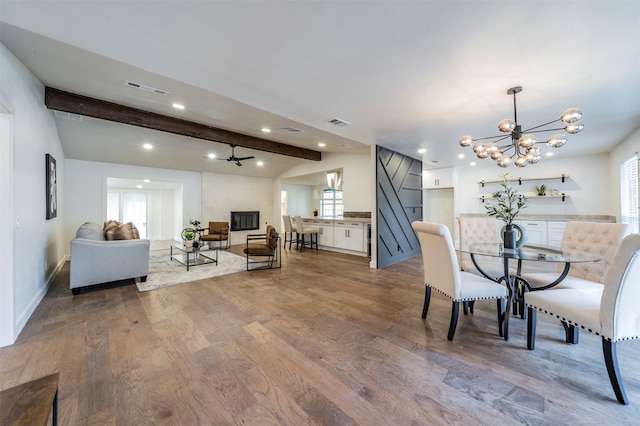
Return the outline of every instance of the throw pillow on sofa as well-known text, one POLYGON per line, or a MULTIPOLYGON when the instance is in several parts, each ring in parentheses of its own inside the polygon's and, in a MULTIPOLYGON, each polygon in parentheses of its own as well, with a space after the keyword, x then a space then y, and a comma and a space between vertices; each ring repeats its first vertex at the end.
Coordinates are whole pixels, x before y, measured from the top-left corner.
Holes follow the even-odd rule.
POLYGON ((102 241, 105 239, 103 231, 99 224, 90 222, 86 222, 79 227, 76 233, 76 238, 82 238, 94 240, 98 241, 102 241))
POLYGON ((131 222, 125 224, 117 221, 111 220, 113 221, 105 222, 104 233, 106 240, 122 240, 139 239, 139 233, 135 225, 131 222))

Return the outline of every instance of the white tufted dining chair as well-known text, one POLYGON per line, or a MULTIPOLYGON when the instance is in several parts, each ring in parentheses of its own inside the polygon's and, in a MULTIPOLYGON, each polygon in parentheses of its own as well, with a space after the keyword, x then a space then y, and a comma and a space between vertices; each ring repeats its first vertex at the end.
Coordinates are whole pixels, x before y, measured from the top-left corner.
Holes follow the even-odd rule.
MULTIPOLYGON (((597 262, 576 263, 572 264, 567 276, 561 283, 554 287, 554 289, 568 288, 595 289, 600 289, 622 240, 631 231, 628 224, 595 222, 571 221, 566 224, 561 243, 561 250, 566 251, 577 250, 584 251, 602 256, 602 260, 597 262)), ((558 264, 558 273, 546 272, 523 274, 523 278, 533 287, 542 287, 553 282, 563 270, 565 264, 558 264)))
POLYGON ((477 275, 461 271, 458 262, 449 229, 445 225, 413 221, 412 227, 416 233, 420 244, 423 261, 425 289, 425 296, 422 314, 423 319, 427 317, 432 288, 446 296, 452 300, 452 308, 451 319, 447 338, 451 341, 453 339, 458 319, 460 302, 473 304, 476 300, 487 299, 497 299, 498 323, 501 337, 503 328, 504 314, 504 300, 508 294, 506 286, 477 275))
MULTIPOLYGON (((500 231, 504 223, 492 217, 459 217, 460 241, 460 248, 463 250, 469 249, 472 244, 479 243, 497 243, 501 242, 500 231)), ((475 256, 476 260, 480 265, 483 271, 496 280, 500 278, 504 275, 504 271, 503 260, 500 258, 484 256, 475 256)), ((463 271, 469 272, 481 276, 468 253, 459 253, 460 266, 463 271)))
POLYGON ((527 348, 533 350, 535 346, 536 316, 537 311, 552 315, 565 322, 601 336, 605 363, 611 384, 618 401, 623 404, 629 404, 620 374, 616 354, 616 344, 621 341, 640 338, 640 313, 637 302, 640 298, 640 234, 630 234, 623 239, 613 259, 608 266, 604 283, 597 288, 582 289, 574 288, 555 289, 525 293, 525 301, 528 311, 527 348))

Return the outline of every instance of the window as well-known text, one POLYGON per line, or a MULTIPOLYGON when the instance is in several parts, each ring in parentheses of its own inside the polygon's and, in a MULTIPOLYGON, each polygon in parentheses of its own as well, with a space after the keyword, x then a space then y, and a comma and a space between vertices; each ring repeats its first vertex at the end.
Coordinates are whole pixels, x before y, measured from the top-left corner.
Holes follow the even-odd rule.
POLYGON ((638 157, 635 155, 622 163, 620 167, 621 203, 621 223, 629 224, 631 227, 631 232, 639 233, 638 211, 638 157))
POLYGON ((343 190, 327 189, 323 191, 321 202, 321 216, 326 217, 333 217, 342 216, 344 211, 343 204, 343 190))

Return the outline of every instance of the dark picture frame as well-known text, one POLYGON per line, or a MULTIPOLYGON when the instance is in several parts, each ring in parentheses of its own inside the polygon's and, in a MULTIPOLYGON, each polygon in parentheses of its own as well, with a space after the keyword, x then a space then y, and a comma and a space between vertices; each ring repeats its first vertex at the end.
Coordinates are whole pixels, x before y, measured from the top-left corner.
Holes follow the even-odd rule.
POLYGON ((57 215, 57 170, 55 158, 51 154, 46 154, 46 218, 47 220, 55 218, 57 215))

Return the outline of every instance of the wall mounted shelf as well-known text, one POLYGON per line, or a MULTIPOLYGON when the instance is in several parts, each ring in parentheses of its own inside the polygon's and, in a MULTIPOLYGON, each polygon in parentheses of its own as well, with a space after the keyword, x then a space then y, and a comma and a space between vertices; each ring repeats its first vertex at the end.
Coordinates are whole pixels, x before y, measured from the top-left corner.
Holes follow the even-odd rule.
MULTIPOLYGON (((563 174, 559 176, 542 177, 534 178, 515 178, 507 179, 508 182, 518 182, 519 185, 522 185, 522 182, 530 181, 553 180, 559 180, 564 183, 567 178, 568 180, 571 176, 563 174)), ((485 184, 502 183, 504 180, 482 180, 478 183, 484 188, 485 184)))

